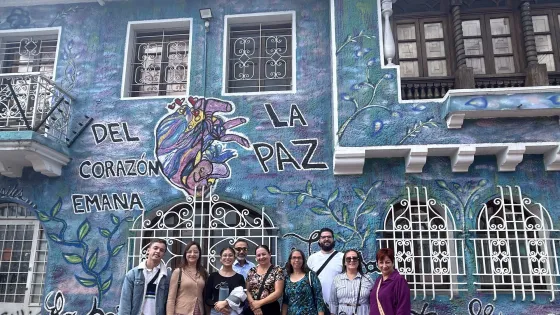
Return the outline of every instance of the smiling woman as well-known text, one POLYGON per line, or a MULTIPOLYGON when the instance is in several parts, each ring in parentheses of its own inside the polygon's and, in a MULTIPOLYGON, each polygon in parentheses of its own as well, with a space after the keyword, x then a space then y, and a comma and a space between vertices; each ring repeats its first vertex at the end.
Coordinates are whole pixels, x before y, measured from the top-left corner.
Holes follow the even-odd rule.
POLYGON ((271 256, 269 248, 265 245, 260 245, 256 250, 256 258, 258 265, 250 270, 247 276, 247 282, 246 286, 247 292, 247 298, 249 302, 250 310, 246 310, 245 314, 265 315, 280 315, 280 306, 277 300, 282 296, 284 285, 284 277, 283 269, 279 266, 272 265, 271 260, 271 256))
POLYGON ((222 265, 222 269, 217 272, 211 273, 205 285, 204 298, 206 306, 211 308, 210 315, 220 315, 227 310, 230 314, 233 306, 238 306, 237 308, 243 310, 244 300, 243 298, 240 302, 234 303, 236 300, 232 297, 232 307, 228 301, 226 301, 234 289, 240 287, 242 290, 245 286, 245 281, 242 275, 235 272, 232 267, 235 260, 235 252, 233 248, 229 247, 224 247, 220 253, 220 261, 222 265))

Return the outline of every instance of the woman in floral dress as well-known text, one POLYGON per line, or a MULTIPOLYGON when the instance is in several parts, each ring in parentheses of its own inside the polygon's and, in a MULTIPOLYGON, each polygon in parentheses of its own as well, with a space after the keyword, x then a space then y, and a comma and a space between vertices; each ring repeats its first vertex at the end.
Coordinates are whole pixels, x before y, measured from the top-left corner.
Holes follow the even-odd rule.
POLYGON ((282 315, 324 315, 325 310, 321 284, 315 272, 309 270, 305 261, 304 253, 300 249, 295 249, 290 253, 288 262, 286 264, 286 269, 288 276, 285 285, 283 298, 282 315))
POLYGON ((271 257, 269 248, 265 245, 259 245, 256 250, 256 258, 258 265, 252 268, 248 273, 246 281, 247 298, 250 308, 245 314, 266 315, 280 315, 280 306, 277 300, 282 296, 284 285, 284 275, 281 266, 273 266, 271 262, 271 257))

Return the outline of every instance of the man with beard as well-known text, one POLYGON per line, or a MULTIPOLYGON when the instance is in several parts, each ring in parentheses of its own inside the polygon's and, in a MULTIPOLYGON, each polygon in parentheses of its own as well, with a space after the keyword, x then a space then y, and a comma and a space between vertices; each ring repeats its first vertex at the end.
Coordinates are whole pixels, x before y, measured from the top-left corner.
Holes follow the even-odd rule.
POLYGON ((236 252, 236 260, 232 267, 235 272, 241 274, 246 280, 248 272, 251 268, 255 267, 255 264, 251 262, 246 260, 246 258, 248 251, 248 244, 246 240, 242 239, 238 239, 234 244, 234 248, 236 252))
POLYGON ((169 286, 169 280, 166 265, 161 261, 166 251, 167 246, 165 241, 161 239, 153 239, 148 246, 147 255, 147 259, 141 262, 138 266, 127 272, 123 284, 120 300, 118 315, 165 315, 169 286))
POLYGON ((343 253, 334 250, 335 243, 333 230, 327 228, 322 228, 319 233, 319 239, 318 244, 322 250, 311 255, 310 256, 307 262, 308 267, 312 270, 316 272, 321 283, 323 296, 325 303, 328 305, 330 301, 330 296, 331 288, 334 277, 342 272, 343 257, 343 253))

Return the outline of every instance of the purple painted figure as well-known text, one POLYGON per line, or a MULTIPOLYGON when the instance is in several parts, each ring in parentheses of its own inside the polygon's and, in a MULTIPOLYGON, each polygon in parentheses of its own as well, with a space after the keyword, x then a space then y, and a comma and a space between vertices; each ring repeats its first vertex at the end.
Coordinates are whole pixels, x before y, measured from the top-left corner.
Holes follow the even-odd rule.
POLYGON ((226 162, 237 155, 235 150, 225 150, 223 145, 218 142, 235 142, 244 147, 249 148, 250 144, 248 139, 240 135, 226 132, 247 122, 247 119, 239 117, 230 120, 217 116, 217 112, 227 113, 233 111, 233 105, 229 102, 220 100, 189 97, 186 103, 184 98, 175 100, 168 105, 168 109, 176 110, 161 120, 156 129, 156 155, 168 180, 191 195, 195 194, 195 188, 203 189, 207 192, 217 179, 230 177, 230 169, 226 162))
POLYGON ((381 271, 382 275, 378 277, 370 293, 370 315, 411 315, 410 289, 406 280, 398 271, 394 269, 394 250, 386 248, 379 250, 377 254, 377 261, 378 267, 381 271))

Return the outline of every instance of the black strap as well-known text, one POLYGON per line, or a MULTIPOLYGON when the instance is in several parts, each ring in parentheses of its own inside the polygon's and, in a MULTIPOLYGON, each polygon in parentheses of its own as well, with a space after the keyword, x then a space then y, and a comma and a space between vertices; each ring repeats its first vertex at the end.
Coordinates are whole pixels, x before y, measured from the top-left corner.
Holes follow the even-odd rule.
MULTIPOLYGON (((261 295, 264 289, 264 286, 267 279, 269 275, 273 268, 273 265, 272 265, 268 268, 267 272, 264 277, 260 287, 257 295, 258 299, 261 299, 261 295)), ((256 273, 256 270, 255 271, 256 273)))
POLYGON ((357 296, 357 302, 356 300, 355 310, 354 314, 357 314, 358 308, 360 304, 359 303, 361 288, 361 286, 363 275, 361 275, 359 284, 359 288, 357 296))
POLYGON ((313 305, 314 304, 316 308, 317 306, 317 304, 315 294, 314 288, 311 280, 311 270, 308 274, 309 286, 310 284, 312 295, 313 301, 313 305))
POLYGON ((319 275, 323 270, 329 262, 329 261, 339 252, 335 250, 328 258, 323 264, 316 272, 317 276, 319 276, 319 275))
POLYGON ((179 294, 181 282, 182 277, 182 273, 183 271, 181 267, 179 270, 179 275, 177 287, 176 296, 176 301, 177 299, 179 294))
POLYGON ((161 269, 158 269, 157 273, 154 276, 148 284, 149 285, 153 285, 157 279, 160 273, 161 269))

